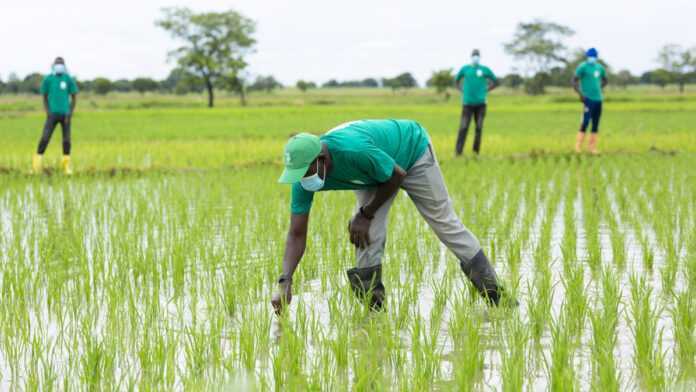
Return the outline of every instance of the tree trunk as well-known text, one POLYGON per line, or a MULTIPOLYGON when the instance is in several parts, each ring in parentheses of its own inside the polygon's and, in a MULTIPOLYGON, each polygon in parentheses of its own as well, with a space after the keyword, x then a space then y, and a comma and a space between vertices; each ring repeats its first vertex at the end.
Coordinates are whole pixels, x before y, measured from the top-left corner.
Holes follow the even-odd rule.
POLYGON ((241 106, 245 106, 247 105, 246 94, 246 90, 243 86, 240 91, 239 93, 240 95, 240 100, 241 106))
POLYGON ((685 86, 685 82, 684 80, 680 80, 679 85, 679 90, 682 95, 684 92, 685 86))
POLYGON ((213 86, 211 80, 208 78, 206 78, 205 81, 206 88, 208 93, 208 107, 210 108, 214 107, 214 95, 213 86))

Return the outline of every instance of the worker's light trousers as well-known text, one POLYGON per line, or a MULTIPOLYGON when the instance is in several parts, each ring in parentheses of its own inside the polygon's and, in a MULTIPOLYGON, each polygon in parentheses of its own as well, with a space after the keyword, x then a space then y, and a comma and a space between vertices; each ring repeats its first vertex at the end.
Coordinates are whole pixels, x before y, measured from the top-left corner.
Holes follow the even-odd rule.
MULTIPOLYGON (((430 144, 423 154, 409 170, 401 186, 406 192, 415 205, 417 209, 438 237, 455 255, 461 262, 468 263, 481 248, 479 241, 463 224, 455 213, 438 163, 433 149, 430 144)), ((369 233, 370 239, 370 245, 365 249, 357 249, 357 267, 362 268, 374 266, 380 264, 384 252, 387 229, 387 221, 389 210, 396 196, 396 193, 377 210, 372 220, 369 233)), ((376 191, 375 189, 355 190, 357 198, 356 213, 360 207, 368 203, 376 191)))

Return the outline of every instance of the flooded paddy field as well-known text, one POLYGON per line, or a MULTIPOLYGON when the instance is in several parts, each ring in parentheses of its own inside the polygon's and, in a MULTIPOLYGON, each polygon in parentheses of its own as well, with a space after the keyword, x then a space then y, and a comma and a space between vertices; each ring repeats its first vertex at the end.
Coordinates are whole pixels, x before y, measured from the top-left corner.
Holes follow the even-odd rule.
POLYGON ((507 289, 520 300, 517 309, 488 309, 472 290, 453 255, 444 249, 403 192, 391 209, 383 270, 387 299, 384 313, 369 312, 351 294, 344 270, 354 266, 354 252, 345 228, 355 202, 351 192, 323 193, 314 200, 307 251, 294 278, 294 300, 284 318, 273 316, 270 300, 280 268, 289 216, 289 191, 274 182, 279 170, 275 165, 181 173, 137 173, 39 177, 0 175, 0 328, 0 385, 2 389, 96 389, 419 390, 694 390, 696 381, 696 156, 690 153, 666 154, 656 152, 599 156, 543 155, 538 157, 444 160, 442 167, 457 213, 479 238, 507 289))

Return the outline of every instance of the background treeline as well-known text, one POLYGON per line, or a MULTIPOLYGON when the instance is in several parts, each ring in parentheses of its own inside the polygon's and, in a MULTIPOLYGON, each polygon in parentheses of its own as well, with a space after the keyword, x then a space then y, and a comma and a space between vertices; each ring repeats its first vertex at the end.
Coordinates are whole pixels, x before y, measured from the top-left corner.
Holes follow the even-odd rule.
MULTIPOLYGON (((145 93, 152 92, 182 95, 192 93, 201 93, 205 91, 204 82, 175 68, 165 79, 159 80, 146 77, 112 80, 102 77, 89 80, 76 78, 80 91, 103 95, 114 92, 132 92, 145 93)), ((610 81, 614 86, 625 87, 630 85, 647 84, 664 87, 670 84, 696 84, 696 71, 683 74, 659 68, 636 75, 627 70, 614 71, 612 67, 605 63, 608 68, 610 81)), ((359 80, 344 80, 332 79, 320 84, 310 81, 299 80, 294 86, 302 91, 320 88, 390 88, 395 90, 421 87, 411 72, 406 72, 397 76, 388 78, 367 78, 359 80)), ((514 89, 524 89, 529 93, 535 94, 535 85, 566 87, 569 84, 578 61, 574 61, 563 67, 553 67, 547 72, 541 71, 528 78, 513 72, 499 78, 502 85, 514 89)), ((23 77, 13 73, 6 78, 0 77, 0 94, 39 94, 41 82, 45 75, 40 73, 32 73, 23 77)), ((292 86, 285 86, 272 75, 263 75, 246 82, 245 89, 249 92, 261 91, 267 92, 292 86)), ((447 69, 434 72, 424 86, 446 89, 454 86, 455 69, 447 69)))

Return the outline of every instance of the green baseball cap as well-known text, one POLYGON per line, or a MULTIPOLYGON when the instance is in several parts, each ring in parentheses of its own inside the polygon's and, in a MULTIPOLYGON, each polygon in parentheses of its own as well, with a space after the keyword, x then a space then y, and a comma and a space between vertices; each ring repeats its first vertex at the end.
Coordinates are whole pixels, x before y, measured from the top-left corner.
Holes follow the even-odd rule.
POLYGON ((307 133, 299 133, 289 139, 285 147, 284 154, 284 160, 285 168, 278 181, 279 183, 290 184, 298 182, 304 176, 313 160, 318 156, 322 149, 320 140, 318 136, 307 133))

